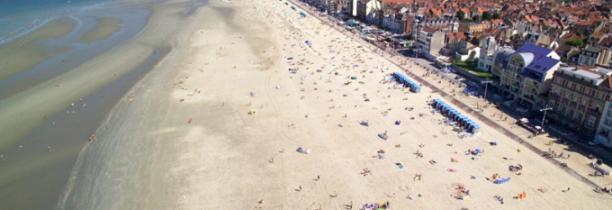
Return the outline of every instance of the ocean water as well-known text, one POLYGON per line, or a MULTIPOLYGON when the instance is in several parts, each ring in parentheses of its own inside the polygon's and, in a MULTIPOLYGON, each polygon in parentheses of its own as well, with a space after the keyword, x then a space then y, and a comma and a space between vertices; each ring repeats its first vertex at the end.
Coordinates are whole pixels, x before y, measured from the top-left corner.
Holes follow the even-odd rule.
POLYGON ((73 7, 69 10, 63 9, 62 13, 56 13, 55 15, 41 16, 46 18, 34 21, 20 27, 28 30, 20 30, 26 32, 17 36, 8 36, 12 39, 22 37, 31 31, 36 30, 46 22, 63 18, 68 18, 77 23, 73 31, 62 37, 50 40, 46 40, 38 44, 43 47, 46 52, 46 57, 44 61, 30 68, 22 70, 8 78, 0 78, 0 99, 5 98, 25 90, 30 87, 50 79, 68 71, 88 60, 122 43, 138 34, 145 26, 151 12, 146 6, 128 6, 115 1, 107 1, 104 3, 86 4, 82 4, 77 7, 73 7), (117 32, 112 33, 110 37, 91 43, 81 43, 80 38, 95 27, 97 21, 101 18, 112 18, 120 22, 120 26, 117 32), (44 23, 36 27, 29 26, 40 22, 44 23))
POLYGON ((68 14, 73 11, 85 7, 89 7, 108 2, 113 0, 0 0, 0 44, 5 43, 34 30, 47 22, 48 20, 68 14))

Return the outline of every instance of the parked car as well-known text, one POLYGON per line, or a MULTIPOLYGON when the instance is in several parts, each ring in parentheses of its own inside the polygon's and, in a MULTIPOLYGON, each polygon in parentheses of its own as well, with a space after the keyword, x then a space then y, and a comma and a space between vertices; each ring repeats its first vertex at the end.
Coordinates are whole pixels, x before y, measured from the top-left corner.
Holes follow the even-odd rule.
POLYGON ((539 135, 545 133, 544 129, 540 126, 534 125, 526 118, 523 117, 517 121, 517 124, 527 129, 536 135, 539 135))

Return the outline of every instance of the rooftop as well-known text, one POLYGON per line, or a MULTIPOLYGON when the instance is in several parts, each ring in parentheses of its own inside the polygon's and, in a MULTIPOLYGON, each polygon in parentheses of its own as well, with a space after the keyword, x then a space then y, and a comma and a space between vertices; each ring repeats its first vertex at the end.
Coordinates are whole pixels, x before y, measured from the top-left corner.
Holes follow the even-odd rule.
POLYGON ((436 29, 429 27, 425 27, 421 30, 428 33, 432 33, 436 32, 436 29))
POLYGON ((589 47, 585 49, 585 51, 595 53, 597 53, 601 51, 601 49, 596 47, 589 47))
POLYGON ((545 57, 551 53, 552 51, 551 49, 538 46, 535 45, 530 43, 526 43, 520 47, 517 51, 517 53, 529 52, 534 54, 534 56, 536 60, 542 57, 545 57))
POLYGON ((560 73, 589 83, 594 86, 598 86, 602 85, 611 86, 603 82, 609 78, 612 73, 609 69, 595 69, 593 70, 581 69, 574 67, 562 67, 557 71, 560 73))
POLYGON ((525 76, 530 77, 536 80, 541 81, 545 78, 544 75, 549 71, 556 65, 560 63, 560 61, 554 58, 546 57, 553 51, 550 49, 538 46, 528 43, 526 43, 518 49, 516 53, 517 53, 522 57, 525 62, 526 67, 523 69, 522 74, 525 76))
POLYGON ((500 48, 496 55, 495 59, 495 63, 501 63, 504 68, 505 68, 508 63, 510 56, 516 52, 510 47, 506 46, 501 48, 500 48))

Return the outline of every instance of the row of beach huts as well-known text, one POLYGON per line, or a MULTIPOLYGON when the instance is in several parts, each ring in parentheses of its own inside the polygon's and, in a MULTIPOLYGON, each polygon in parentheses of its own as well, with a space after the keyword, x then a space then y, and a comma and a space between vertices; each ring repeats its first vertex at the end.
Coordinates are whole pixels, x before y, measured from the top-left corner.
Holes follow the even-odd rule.
MULTIPOLYGON (((440 99, 434 99, 431 104, 434 108, 448 118, 449 121, 464 129, 470 133, 474 134, 478 132, 480 128, 478 124, 467 116, 463 114, 449 104, 440 99)), ((418 93, 421 91, 421 84, 415 81, 404 73, 405 72, 397 71, 392 74, 392 76, 396 81, 404 86, 409 88, 411 92, 418 93)))

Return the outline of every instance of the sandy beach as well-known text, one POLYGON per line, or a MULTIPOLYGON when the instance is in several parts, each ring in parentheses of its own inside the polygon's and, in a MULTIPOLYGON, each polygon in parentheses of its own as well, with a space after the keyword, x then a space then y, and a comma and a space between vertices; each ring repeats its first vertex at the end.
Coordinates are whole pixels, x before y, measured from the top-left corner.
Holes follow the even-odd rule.
MULTIPOLYGON (((56 209, 357 209, 368 202, 389 202, 392 209, 607 209, 612 203, 612 196, 594 193, 592 188, 499 132, 481 123, 481 131, 472 137, 459 134, 446 124, 442 115, 434 111, 428 103, 441 95, 425 87, 417 94, 389 79, 389 75, 399 69, 367 46, 354 41, 310 16, 304 18, 285 1, 271 0, 213 0, 189 17, 190 21, 170 39, 173 50, 122 99, 95 133, 95 137, 80 154, 68 185, 56 209), (494 173, 501 177, 510 177, 510 181, 502 184, 493 184, 494 173), (520 165, 522 170, 518 172, 509 171, 509 165, 520 165), (385 141, 376 135, 383 132, 389 133, 385 141), (477 154, 468 152, 477 148, 483 152, 477 154), (514 199, 520 194, 526 195, 525 199, 514 199)), ((147 53, 152 49, 134 48, 134 53, 147 53)), ((178 15, 182 13, 170 10, 169 14, 178 15)))

